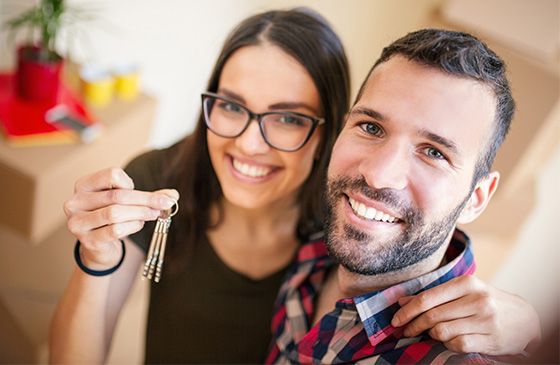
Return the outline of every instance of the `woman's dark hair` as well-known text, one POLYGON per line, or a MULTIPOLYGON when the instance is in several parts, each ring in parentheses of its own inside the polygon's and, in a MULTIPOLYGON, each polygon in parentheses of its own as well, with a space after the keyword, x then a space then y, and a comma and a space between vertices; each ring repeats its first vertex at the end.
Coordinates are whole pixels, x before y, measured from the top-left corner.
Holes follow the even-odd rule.
MULTIPOLYGON (((310 234, 322 230, 323 221, 322 202, 322 190, 323 178, 329 162, 332 147, 341 128, 345 114, 349 108, 350 85, 348 64, 342 43, 325 19, 309 9, 299 8, 287 11, 270 11, 250 17, 242 22, 234 29, 225 42, 208 83, 207 91, 216 92, 224 65, 234 52, 243 47, 267 43, 280 47, 285 52, 296 59, 309 73, 319 93, 323 116, 326 122, 323 126, 319 157, 315 162, 309 177, 304 183, 299 193, 300 211, 296 234, 302 240, 307 239, 310 234)), ((208 153, 205 122, 201 113, 197 125, 193 133, 183 140, 180 152, 171 164, 167 181, 180 192, 180 211, 174 220, 186 225, 186 237, 176 237, 170 242, 180 242, 168 249, 176 252, 168 255, 171 267, 186 261, 185 256, 202 237, 211 226, 210 217, 210 208, 219 202, 222 196, 222 191, 208 153), (172 256, 178 259, 171 261, 172 256)))

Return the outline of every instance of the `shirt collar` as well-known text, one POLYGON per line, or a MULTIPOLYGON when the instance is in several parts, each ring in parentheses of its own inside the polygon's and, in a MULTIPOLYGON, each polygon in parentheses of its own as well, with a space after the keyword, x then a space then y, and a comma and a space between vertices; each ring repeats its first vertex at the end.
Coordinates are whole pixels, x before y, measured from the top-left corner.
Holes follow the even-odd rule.
POLYGON ((373 347, 392 334, 399 337, 402 333, 403 328, 395 328, 390 324, 394 315, 399 308, 398 299, 404 296, 413 295, 446 282, 456 277, 474 273, 476 266, 470 240, 464 232, 456 229, 445 255, 448 263, 436 270, 421 276, 383 290, 354 297, 353 300, 371 343, 373 347))

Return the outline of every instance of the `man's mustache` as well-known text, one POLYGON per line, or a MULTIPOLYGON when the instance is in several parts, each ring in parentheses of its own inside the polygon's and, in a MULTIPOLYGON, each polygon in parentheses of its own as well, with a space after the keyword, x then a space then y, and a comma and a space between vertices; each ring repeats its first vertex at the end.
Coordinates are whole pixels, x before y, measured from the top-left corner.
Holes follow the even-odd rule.
POLYGON ((421 215, 418 210, 412 207, 410 203, 400 196, 398 192, 393 189, 387 188, 378 189, 373 187, 368 184, 363 176, 359 177, 335 177, 328 180, 328 194, 326 198, 333 197, 338 193, 345 191, 359 192, 364 196, 371 200, 379 202, 390 208, 402 220, 410 225, 419 223, 421 215))

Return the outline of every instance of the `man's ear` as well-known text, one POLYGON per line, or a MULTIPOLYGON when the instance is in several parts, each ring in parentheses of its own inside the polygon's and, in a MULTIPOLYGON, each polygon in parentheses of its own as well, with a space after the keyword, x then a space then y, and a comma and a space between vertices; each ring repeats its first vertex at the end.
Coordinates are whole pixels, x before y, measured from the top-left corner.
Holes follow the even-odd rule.
POLYGON ((497 188, 500 176, 498 171, 491 171, 487 176, 481 179, 477 184, 467 204, 460 215, 457 222, 463 224, 469 223, 475 220, 483 212, 497 188))

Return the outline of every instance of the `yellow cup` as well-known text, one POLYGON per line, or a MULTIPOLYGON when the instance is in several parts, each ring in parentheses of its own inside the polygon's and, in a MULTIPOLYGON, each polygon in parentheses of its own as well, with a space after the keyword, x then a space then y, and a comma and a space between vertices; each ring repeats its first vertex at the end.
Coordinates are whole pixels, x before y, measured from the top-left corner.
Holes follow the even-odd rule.
POLYGON ((84 66, 80 71, 80 76, 83 95, 90 104, 96 107, 103 107, 108 105, 112 100, 114 94, 115 82, 114 78, 104 69, 94 66, 88 65, 90 66, 84 66))
POLYGON ((113 75, 115 79, 115 85, 116 93, 120 99, 125 100, 132 100, 138 96, 139 90, 139 73, 136 66, 132 64, 123 64, 117 65, 113 70, 113 75))
POLYGON ((139 85, 139 76, 137 72, 134 73, 115 75, 115 82, 116 92, 119 97, 124 100, 132 100, 138 96, 139 90, 138 83, 139 85))

